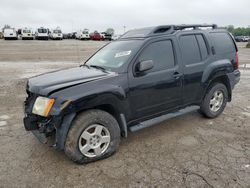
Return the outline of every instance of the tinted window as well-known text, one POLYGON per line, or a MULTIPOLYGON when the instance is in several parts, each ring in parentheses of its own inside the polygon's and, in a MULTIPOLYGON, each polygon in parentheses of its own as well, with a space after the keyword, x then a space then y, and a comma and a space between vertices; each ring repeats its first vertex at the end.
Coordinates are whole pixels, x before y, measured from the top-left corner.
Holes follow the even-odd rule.
POLYGON ((199 34, 200 35, 196 35, 196 36, 200 49, 202 60, 206 59, 207 55, 208 57, 208 52, 206 44, 203 36, 199 34))
POLYGON ((210 33, 212 39, 214 43, 214 47, 216 52, 216 54, 221 54, 233 52, 237 51, 235 49, 235 47, 233 41, 229 35, 228 33, 210 33))
POLYGON ((54 30, 53 33, 62 33, 61 30, 54 30))
POLYGON ((139 60, 140 62, 146 60, 153 60, 154 64, 154 68, 149 71, 152 72, 164 69, 173 68, 175 63, 174 58, 173 48, 172 43, 170 40, 164 40, 166 41, 161 41, 152 43, 145 48, 141 54, 139 58, 139 60))
POLYGON ((180 40, 180 44, 183 58, 184 63, 187 65, 197 63, 201 61, 201 58, 199 48, 195 35, 184 35, 186 36, 181 36, 180 40))
POLYGON ((38 32, 41 33, 47 33, 47 29, 38 29, 38 32))
POLYGON ((23 30, 23 33, 31 33, 31 30, 23 30))

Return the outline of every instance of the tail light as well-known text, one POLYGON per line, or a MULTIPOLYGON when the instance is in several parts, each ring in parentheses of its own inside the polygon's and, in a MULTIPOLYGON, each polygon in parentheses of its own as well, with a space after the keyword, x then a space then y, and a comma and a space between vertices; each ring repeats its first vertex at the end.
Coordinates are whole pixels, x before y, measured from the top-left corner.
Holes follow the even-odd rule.
POLYGON ((238 69, 239 67, 239 56, 237 51, 236 54, 236 60, 235 69, 238 69))

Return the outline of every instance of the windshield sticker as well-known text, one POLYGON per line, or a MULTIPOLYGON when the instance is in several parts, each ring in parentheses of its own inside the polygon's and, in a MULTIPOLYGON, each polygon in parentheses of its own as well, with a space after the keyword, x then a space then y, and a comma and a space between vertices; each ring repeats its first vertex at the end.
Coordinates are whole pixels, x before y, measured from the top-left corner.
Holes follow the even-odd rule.
POLYGON ((115 54, 115 58, 126 56, 127 56, 131 54, 131 50, 129 51, 125 51, 119 52, 115 54))

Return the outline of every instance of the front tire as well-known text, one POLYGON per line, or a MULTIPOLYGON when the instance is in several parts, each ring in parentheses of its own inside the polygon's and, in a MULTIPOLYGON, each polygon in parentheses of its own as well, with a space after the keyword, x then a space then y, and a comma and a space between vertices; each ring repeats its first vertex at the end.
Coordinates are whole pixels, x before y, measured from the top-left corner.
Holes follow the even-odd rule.
POLYGON ((200 110, 202 114, 206 117, 210 118, 214 118, 220 115, 224 110, 228 101, 228 93, 227 89, 225 85, 221 83, 214 83, 209 87, 207 92, 204 98, 200 107, 200 110))
POLYGON ((114 153, 117 149, 119 145, 120 141, 120 129, 118 123, 114 117, 108 113, 104 111, 98 110, 89 110, 78 115, 74 121, 69 131, 66 139, 65 146, 64 150, 66 155, 74 162, 82 164, 91 162, 99 160, 108 157, 114 153))

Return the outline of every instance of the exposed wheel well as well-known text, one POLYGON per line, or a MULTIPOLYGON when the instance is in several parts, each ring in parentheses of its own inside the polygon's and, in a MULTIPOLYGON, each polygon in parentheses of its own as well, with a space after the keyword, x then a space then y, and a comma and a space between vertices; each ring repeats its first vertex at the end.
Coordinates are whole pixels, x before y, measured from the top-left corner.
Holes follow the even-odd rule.
POLYGON ((225 85, 227 89, 228 93, 228 99, 229 103, 231 101, 232 93, 230 83, 228 77, 225 75, 217 77, 210 82, 208 86, 208 89, 212 84, 217 83, 221 83, 225 85))

